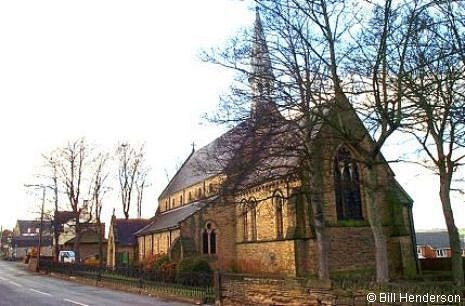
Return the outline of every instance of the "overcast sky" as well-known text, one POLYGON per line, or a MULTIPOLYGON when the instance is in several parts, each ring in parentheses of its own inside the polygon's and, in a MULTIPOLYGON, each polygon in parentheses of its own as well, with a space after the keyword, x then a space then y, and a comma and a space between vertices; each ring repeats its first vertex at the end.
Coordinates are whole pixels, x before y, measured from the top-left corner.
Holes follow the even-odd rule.
MULTIPOLYGON (((152 185, 146 192, 142 216, 149 217, 153 215, 157 204, 156 199, 167 183, 166 170, 170 176, 190 152, 192 141, 198 147, 206 144, 222 133, 222 128, 206 124, 202 119, 202 114, 214 111, 220 94, 227 91, 231 75, 220 68, 200 62, 197 57, 200 49, 220 45, 242 27, 252 26, 254 13, 245 1, 219 0, 177 1, 4 1, 0 2, 0 125, 1 145, 0 154, 1 226, 12 229, 16 220, 38 217, 31 214, 41 198, 27 193, 24 184, 35 182, 34 175, 41 173, 42 155, 71 140, 81 137, 112 151, 118 142, 124 140, 134 143, 145 143, 148 161, 152 171, 150 178, 152 185)), ((416 228, 445 228, 434 181, 409 165, 392 165, 399 181, 415 200, 414 213, 416 228)), ((122 216, 120 204, 116 196, 106 201, 104 221, 108 221, 111 210, 115 207, 118 216, 122 216)), ((460 198, 454 207, 458 226, 465 227, 465 206, 460 198)), ((395 155, 398 147, 393 147, 390 154, 395 155)))

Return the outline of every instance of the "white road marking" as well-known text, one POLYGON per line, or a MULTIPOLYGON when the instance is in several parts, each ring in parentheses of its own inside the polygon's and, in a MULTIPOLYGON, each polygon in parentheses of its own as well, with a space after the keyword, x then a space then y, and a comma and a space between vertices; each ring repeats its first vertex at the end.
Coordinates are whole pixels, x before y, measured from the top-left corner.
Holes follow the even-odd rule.
POLYGON ((68 299, 64 299, 64 301, 75 304, 83 306, 89 306, 89 305, 81 303, 68 299))
POLYGON ((37 290, 30 288, 32 289, 28 289, 31 291, 44 295, 51 296, 51 294, 49 293, 44 292, 37 290))
POLYGON ((18 287, 24 287, 22 285, 13 281, 10 281, 8 282, 18 287))

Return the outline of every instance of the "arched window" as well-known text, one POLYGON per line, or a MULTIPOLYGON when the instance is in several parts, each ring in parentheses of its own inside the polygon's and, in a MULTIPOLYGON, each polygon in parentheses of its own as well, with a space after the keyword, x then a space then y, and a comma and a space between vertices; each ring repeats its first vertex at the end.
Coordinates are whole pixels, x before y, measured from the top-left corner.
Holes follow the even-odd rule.
POLYGON ((337 216, 338 220, 343 220, 350 219, 361 220, 363 219, 361 202, 359 173, 357 165, 355 161, 353 161, 350 151, 345 147, 341 147, 336 153, 334 161, 334 180, 337 216))
POLYGON ((282 239, 283 237, 283 211, 284 199, 281 192, 280 191, 276 191, 273 197, 273 203, 275 210, 276 231, 276 235, 277 239, 282 239))
POLYGON ((248 207, 249 207, 250 215, 250 224, 251 240, 256 240, 257 238, 257 229, 256 210, 256 206, 257 204, 255 199, 250 197, 248 207))
POLYGON ((199 187, 197 193, 197 197, 200 199, 202 196, 202 189, 203 188, 199 187))
POLYGON ((210 254, 208 255, 216 254, 216 242, 217 236, 216 231, 211 222, 208 222, 206 225, 202 235, 203 254, 210 254))
POLYGON ((248 226, 249 226, 247 201, 244 198, 241 203, 241 211, 243 223, 243 240, 246 241, 248 240, 248 226))
POLYGON ((192 194, 190 190, 188 193, 188 202, 191 202, 192 200, 192 194))
POLYGON ((180 195, 180 202, 179 200, 181 206, 182 204, 183 206, 183 197, 184 196, 180 195))

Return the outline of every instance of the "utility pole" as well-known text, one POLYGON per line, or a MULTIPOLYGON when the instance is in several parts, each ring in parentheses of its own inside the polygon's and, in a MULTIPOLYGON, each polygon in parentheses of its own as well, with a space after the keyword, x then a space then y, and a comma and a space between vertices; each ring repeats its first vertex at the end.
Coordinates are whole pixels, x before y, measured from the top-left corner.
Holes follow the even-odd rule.
POLYGON ((43 221, 44 207, 45 203, 46 189, 49 186, 41 185, 29 184, 25 184, 24 187, 29 187, 42 188, 42 195, 41 212, 40 219, 39 236, 38 243, 37 262, 36 271, 39 272, 40 268, 40 257, 42 241, 43 225, 43 221))
POLYGON ((41 214, 40 220, 39 235, 38 245, 37 260, 37 272, 39 272, 40 268, 39 269, 40 262, 41 244, 42 240, 43 226, 43 219, 45 200, 46 190, 45 186, 41 186, 42 188, 43 193, 42 197, 41 214))

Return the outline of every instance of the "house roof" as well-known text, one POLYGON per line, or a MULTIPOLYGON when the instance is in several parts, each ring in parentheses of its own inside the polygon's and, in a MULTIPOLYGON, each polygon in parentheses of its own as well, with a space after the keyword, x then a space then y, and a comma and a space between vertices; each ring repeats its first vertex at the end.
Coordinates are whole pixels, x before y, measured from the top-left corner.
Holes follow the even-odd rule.
POLYGON ((216 199, 216 197, 212 197, 212 198, 204 200, 193 202, 168 211, 166 212, 160 213, 155 216, 150 224, 135 233, 135 236, 140 236, 149 234, 175 227, 179 226, 179 223, 183 221, 205 207, 209 201, 216 199))
MULTIPOLYGON (((451 248, 450 247, 448 232, 446 231, 438 231, 434 232, 417 232, 416 235, 416 241, 417 245, 429 245, 435 249, 447 248, 451 248)), ((461 237, 461 243, 463 249, 465 246, 465 237, 461 237)))
MULTIPOLYGON (((28 232, 28 228, 40 228, 40 220, 17 220, 17 224, 21 233, 26 233, 28 232)), ((48 229, 51 228, 51 221, 45 220, 43 220, 42 228, 44 229, 48 229)))
POLYGON ((54 220, 56 223, 57 224, 64 224, 66 223, 73 218, 74 218, 79 214, 73 211, 56 211, 54 216, 54 220))
MULTIPOLYGON (((39 237, 37 236, 25 236, 27 237, 21 236, 17 236, 12 238, 11 244, 12 246, 21 247, 37 247, 39 243, 39 237)), ((41 239, 41 246, 43 247, 52 245, 52 237, 50 236, 43 236, 41 239)))
MULTIPOLYGON (((98 243, 98 241, 99 241, 97 232, 94 230, 88 229, 90 230, 86 230, 81 233, 80 242, 82 244, 91 244, 98 243)), ((74 244, 75 240, 75 237, 72 238, 64 243, 64 245, 69 245, 74 244)), ((105 243, 108 241, 104 238, 104 233, 102 233, 102 242, 105 243)))
POLYGON ((113 231, 115 239, 118 245, 125 246, 131 246, 136 244, 136 239, 134 234, 141 229, 146 226, 150 224, 151 220, 149 219, 115 219, 113 226, 113 231))

